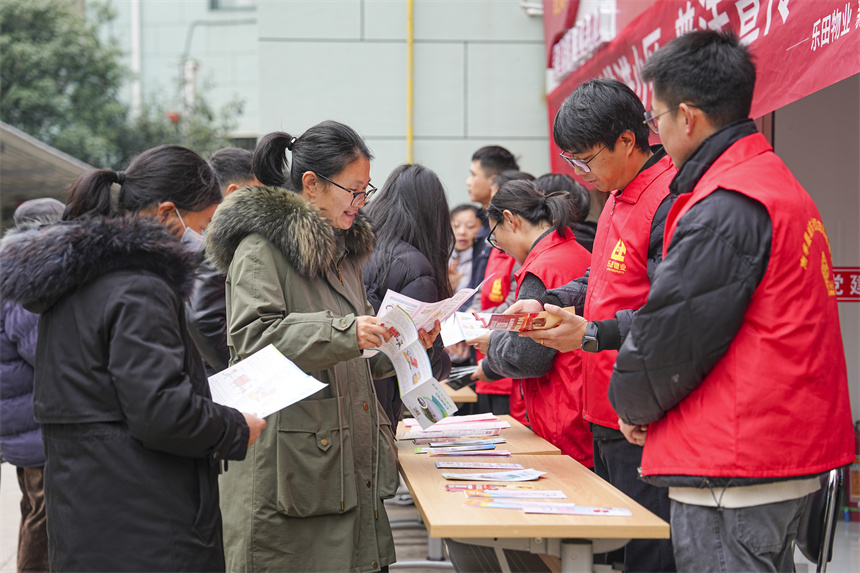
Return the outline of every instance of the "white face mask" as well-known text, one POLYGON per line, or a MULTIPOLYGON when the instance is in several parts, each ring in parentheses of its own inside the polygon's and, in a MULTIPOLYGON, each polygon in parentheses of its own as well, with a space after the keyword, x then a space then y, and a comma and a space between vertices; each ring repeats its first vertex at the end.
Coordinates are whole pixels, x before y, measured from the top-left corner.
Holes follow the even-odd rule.
POLYGON ((187 244, 190 250, 194 252, 199 252, 203 246, 204 238, 202 234, 188 227, 187 227, 177 209, 176 213, 184 229, 181 239, 181 243, 187 244))

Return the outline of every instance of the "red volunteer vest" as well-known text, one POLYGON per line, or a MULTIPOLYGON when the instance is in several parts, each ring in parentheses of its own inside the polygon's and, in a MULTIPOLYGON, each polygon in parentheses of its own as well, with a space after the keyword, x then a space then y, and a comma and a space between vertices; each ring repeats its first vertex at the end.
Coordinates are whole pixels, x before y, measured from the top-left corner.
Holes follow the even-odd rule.
MULTIPOLYGON (((656 211, 669 193, 669 184, 677 172, 668 155, 640 174, 624 188, 623 192, 613 191, 599 218, 592 254, 592 261, 583 316, 592 322, 614 318, 616 312, 625 309, 638 309, 646 302, 650 284, 647 274, 648 250, 652 224, 656 211)), ((614 350, 606 350, 596 353, 582 353, 584 374, 584 416, 586 420, 602 426, 619 429, 618 418, 607 397, 609 383, 618 352, 614 350)))
MULTIPOLYGON (((485 278, 493 275, 492 279, 483 284, 481 291, 481 310, 493 308, 504 302, 511 289, 511 274, 516 261, 508 255, 496 249, 492 249, 486 267, 485 278)), ((510 378, 503 378, 491 383, 480 381, 476 381, 476 392, 480 394, 488 394, 507 395, 511 394, 512 382, 510 378)), ((479 350, 477 354, 478 363, 485 357, 479 350)))
MULTIPOLYGON (((592 438, 588 423, 582 418, 582 352, 557 353, 550 371, 542 377, 519 380, 522 388, 531 427, 536 433, 560 449, 562 453, 572 457, 587 467, 593 467, 592 438)), ((564 239, 554 231, 545 237, 532 248, 522 266, 515 274, 518 290, 528 272, 541 279, 547 289, 560 287, 584 274, 591 262, 591 254, 577 242, 572 232, 567 228, 564 239)))
POLYGON ((720 156, 690 193, 680 196, 669 213, 664 240, 664 252, 671 256, 671 239, 679 221, 690 208, 719 188, 737 191, 765 205, 773 226, 771 254, 764 277, 752 297, 739 330, 728 349, 698 387, 662 419, 650 425, 642 463, 643 474, 773 478, 816 474, 847 464, 854 460, 854 444, 845 360, 839 322, 829 242, 815 204, 760 133, 741 138, 720 156))

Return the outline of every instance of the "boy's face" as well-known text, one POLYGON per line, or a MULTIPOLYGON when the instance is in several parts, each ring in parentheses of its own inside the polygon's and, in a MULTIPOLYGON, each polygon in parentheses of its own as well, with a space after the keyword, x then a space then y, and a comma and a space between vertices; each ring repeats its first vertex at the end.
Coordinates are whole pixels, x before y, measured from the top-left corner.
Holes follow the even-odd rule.
POLYGON ((489 205, 492 195, 491 182, 493 175, 488 174, 481 165, 479 160, 473 160, 470 167, 470 174, 466 181, 468 193, 471 201, 479 203, 485 208, 489 205))

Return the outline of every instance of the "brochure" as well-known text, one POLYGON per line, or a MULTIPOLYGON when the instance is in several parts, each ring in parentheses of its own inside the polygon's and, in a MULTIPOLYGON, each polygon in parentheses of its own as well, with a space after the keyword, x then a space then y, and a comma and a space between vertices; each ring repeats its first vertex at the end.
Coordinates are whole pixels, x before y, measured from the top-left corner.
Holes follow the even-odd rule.
MULTIPOLYGON (((476 484, 445 484, 446 491, 451 492, 472 491, 470 490, 484 491, 507 490, 516 490, 537 489, 536 484, 526 483, 505 483, 499 484, 480 483, 476 484)), ((459 462, 437 462, 437 464, 442 463, 461 463, 459 462)))
MULTIPOLYGON (((432 329, 437 319, 441 324, 454 314, 459 307, 475 293, 477 289, 467 288, 459 291, 450 298, 433 303, 428 303, 416 300, 389 289, 383 299, 377 316, 381 317, 397 307, 402 308, 412 319, 417 329, 423 328, 428 331, 432 329)), ((487 277, 484 282, 492 277, 487 277)))
POLYGON ((264 418, 323 389, 327 385, 306 374, 271 344, 228 368, 211 376, 208 380, 213 401, 217 403, 235 408, 241 412, 249 413, 264 418))
POLYGON ((403 308, 395 306, 381 317, 381 323, 391 334, 390 340, 380 345, 377 349, 389 357, 395 369, 402 401, 412 414, 421 428, 427 428, 457 411, 457 407, 439 383, 433 378, 431 364, 419 336, 414 322, 403 308))
POLYGON ((449 447, 456 446, 475 445, 496 444, 505 443, 507 439, 499 437, 500 438, 465 440, 451 439, 436 441, 431 441, 428 445, 432 447, 449 447))
POLYGON ((524 469, 523 465, 516 463, 492 463, 470 462, 453 462, 437 461, 435 464, 437 468, 444 469, 507 469, 511 470, 524 469))
POLYGON ((546 474, 546 472, 539 471, 532 468, 522 470, 506 472, 507 471, 497 472, 473 473, 441 473, 445 479, 454 480, 477 481, 501 481, 505 482, 528 481, 533 481, 546 474))
POLYGON ((416 447, 414 453, 419 454, 431 452, 442 453, 447 452, 493 450, 497 446, 494 444, 480 444, 476 445, 451 446, 437 447, 416 447))
POLYGON ((566 494, 560 490, 533 490, 487 491, 474 490, 465 492, 466 498, 494 498, 531 499, 567 499, 566 494))
POLYGON ((533 502, 522 508, 525 513, 559 514, 570 515, 616 516, 630 517, 632 513, 629 509, 613 507, 598 507, 578 506, 573 504, 539 503, 533 502))
POLYGON ((432 450, 427 452, 428 457, 443 456, 485 456, 508 457, 511 455, 509 450, 474 451, 453 451, 441 452, 437 450, 432 450))
POLYGON ((466 437, 473 438, 498 436, 501 432, 501 428, 484 429, 443 428, 438 430, 433 429, 429 430, 413 429, 408 429, 403 433, 397 436, 397 440, 436 440, 446 438, 466 437))
POLYGON ((474 339, 488 332, 488 329, 484 327, 478 316, 488 319, 492 314, 486 313, 469 313, 457 311, 444 322, 441 324, 441 334, 445 346, 451 346, 459 342, 474 339))
MULTIPOLYGON (((496 314, 488 315, 484 314, 472 313, 476 320, 486 329, 491 330, 524 331, 539 330, 552 328, 558 325, 561 321, 561 316, 550 314, 547 310, 535 313, 503 314, 496 314)), ((575 314, 575 307, 568 307, 563 309, 575 314)))
POLYGON ((468 506, 505 509, 513 509, 524 510, 531 502, 524 500, 520 500, 502 499, 498 500, 494 499, 467 499, 463 504, 468 506))

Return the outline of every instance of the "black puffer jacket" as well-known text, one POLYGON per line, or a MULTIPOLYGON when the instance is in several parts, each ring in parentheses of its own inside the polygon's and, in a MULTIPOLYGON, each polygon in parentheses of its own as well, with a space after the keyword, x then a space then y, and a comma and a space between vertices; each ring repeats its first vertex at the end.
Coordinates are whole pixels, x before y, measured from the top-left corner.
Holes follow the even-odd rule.
MULTIPOLYGON (((638 312, 616 361, 609 389, 609 400, 621 418, 628 424, 647 424, 660 419, 699 385, 709 371, 725 353, 741 325, 752 296, 764 276, 770 255, 772 227, 770 218, 763 204, 737 192, 719 189, 692 207, 678 222, 666 257, 655 273, 647 302, 638 312)), ((689 193, 715 160, 737 140, 755 132, 754 122, 747 120, 726 126, 705 140, 681 168, 670 186, 674 194, 689 193)), ((647 481, 656 485, 701 486, 703 478, 687 476, 650 476, 647 481)), ((733 485, 744 485, 737 478, 733 485)))
POLYGON ((41 314, 37 344, 34 410, 43 430, 46 458, 44 481, 51 567, 55 571, 215 571, 225 569, 217 483, 220 459, 244 459, 249 431, 239 411, 212 403, 200 356, 186 330, 183 302, 190 290, 197 261, 159 222, 144 217, 56 223, 7 235, 0 248, 0 295, 41 314))
MULTIPOLYGON (((381 276, 384 271, 380 264, 382 258, 378 255, 372 256, 364 268, 364 279, 368 300, 377 313, 386 294, 389 289, 423 302, 437 302, 439 298, 436 280, 429 260, 413 246, 403 241, 399 241, 388 250, 384 245, 377 245, 376 250, 390 260, 387 277, 381 276)), ((396 377, 373 380, 379 400, 392 422, 392 428, 396 427, 402 413, 403 404, 400 398, 396 377)), ((441 336, 438 336, 429 352, 434 376, 439 380, 447 379, 451 369, 451 362, 444 348, 441 336)))

